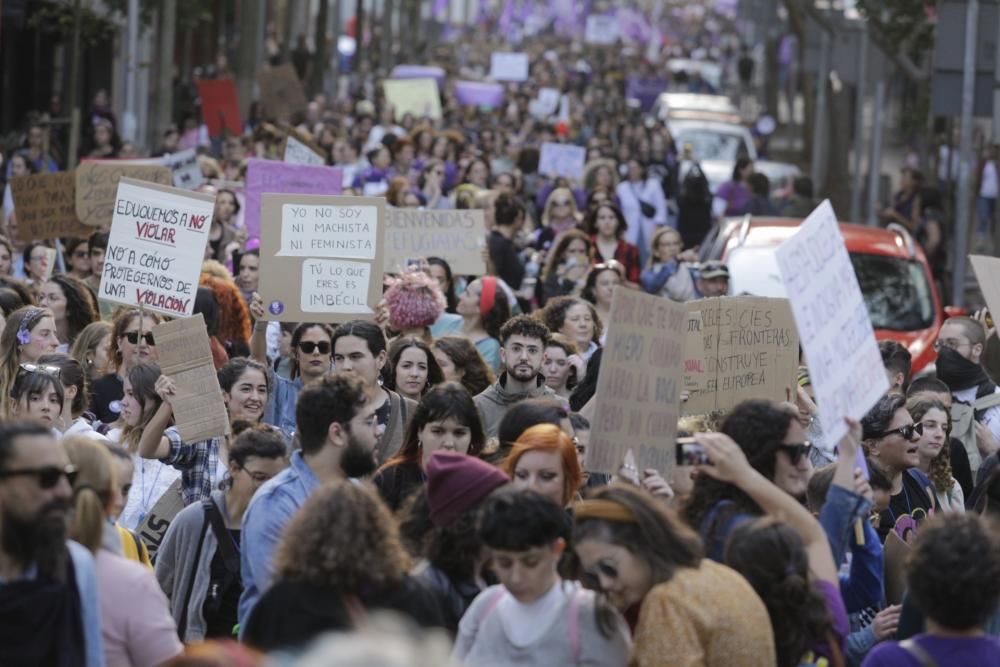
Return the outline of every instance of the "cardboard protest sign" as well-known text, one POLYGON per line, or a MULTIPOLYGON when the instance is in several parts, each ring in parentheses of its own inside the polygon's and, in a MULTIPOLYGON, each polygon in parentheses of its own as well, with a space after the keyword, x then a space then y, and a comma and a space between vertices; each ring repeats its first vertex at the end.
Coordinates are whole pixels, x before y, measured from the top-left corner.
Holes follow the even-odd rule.
POLYGON ((174 381, 177 391, 172 400, 175 424, 184 442, 195 442, 225 435, 230 432, 228 415, 215 368, 204 318, 199 312, 192 317, 172 320, 155 326, 153 332, 162 374, 170 377, 174 381))
POLYGON ((287 135, 282 153, 283 155, 283 162, 290 164, 322 166, 326 165, 326 161, 323 155, 306 140, 293 131, 287 135))
POLYGON ((461 275, 482 275, 486 272, 481 250, 486 246, 486 235, 483 212, 479 210, 423 210, 390 207, 386 209, 385 243, 384 250, 384 271, 398 274, 405 270, 407 258, 437 256, 447 260, 454 274, 461 275))
MULTIPOLYGON (((1000 258, 978 255, 970 255, 969 258, 978 281, 985 303, 995 323, 1000 321, 1000 258)), ((20 225, 20 210, 18 210, 19 216, 20 225)))
POLYGON ((519 82, 526 81, 529 76, 529 58, 527 53, 510 53, 496 52, 491 55, 491 63, 490 78, 499 81, 512 81, 519 82))
POLYGON ((9 181, 16 213, 18 239, 22 241, 41 240, 62 237, 88 237, 95 230, 80 223, 76 215, 75 202, 76 175, 74 171, 43 173, 13 178, 9 181))
POLYGON ((212 195, 192 192, 123 178, 119 184, 111 230, 98 296, 101 300, 133 306, 142 305, 150 310, 174 317, 191 315, 212 219, 215 200, 212 195))
POLYGON ((178 188, 189 189, 195 189, 201 186, 205 181, 200 165, 198 164, 196 151, 193 147, 186 150, 166 155, 162 158, 164 165, 171 170, 173 186, 178 188))
POLYGON ((542 144, 538 173, 548 176, 560 176, 575 180, 582 180, 584 173, 584 168, 586 157, 586 149, 580 146, 550 142, 546 142, 542 144))
POLYGON ((617 42, 619 35, 619 21, 616 16, 600 15, 593 14, 587 17, 585 32, 585 42, 589 44, 598 45, 612 45, 617 42))
POLYGON ((728 410, 742 401, 754 398, 786 401, 786 388, 796 386, 798 363, 798 337, 793 316, 787 299, 748 297, 712 298, 689 302, 685 351, 683 388, 691 394, 681 406, 683 414, 702 414, 718 410, 728 410))
POLYGON ((373 316, 374 308, 382 297, 383 255, 382 243, 385 224, 384 199, 380 198, 279 194, 267 194, 262 197, 262 216, 271 222, 261 229, 260 293, 265 305, 267 319, 285 321, 340 322, 373 316))
POLYGON ((392 69, 390 77, 393 79, 408 79, 431 78, 435 79, 438 85, 439 89, 443 88, 447 76, 445 71, 441 67, 418 65, 402 64, 396 66, 392 69))
POLYGON ((237 92, 234 79, 202 79, 197 82, 198 95, 201 101, 202 117, 211 138, 223 136, 224 132, 231 136, 240 136, 243 130, 239 107, 237 92))
POLYGON ((57 250, 48 246, 45 250, 45 256, 43 260, 43 266, 45 270, 41 282, 43 283, 48 281, 52 276, 57 263, 57 250))
POLYGON ((181 489, 181 480, 179 476, 168 488, 145 517, 141 519, 136 532, 145 544, 151 561, 155 562, 156 554, 168 528, 176 516, 184 507, 181 489))
POLYGON ((819 420, 827 442, 837 443, 846 433, 845 416, 859 420, 889 388, 880 353, 866 305, 831 204, 826 200, 806 218, 797 232, 778 247, 776 257, 794 316, 819 408, 819 420))
POLYGON ((119 182, 124 177, 131 179, 166 185, 172 184, 173 180, 170 170, 166 166, 144 164, 138 165, 123 161, 103 161, 99 162, 84 162, 76 168, 75 210, 80 222, 91 227, 100 227, 110 225, 119 182))
POLYGON ((685 305, 634 290, 616 289, 612 300, 609 330, 597 387, 587 469, 593 472, 616 473, 629 449, 635 454, 639 469, 654 468, 665 475, 673 467, 685 333, 688 316, 685 305))
POLYGON ((268 68, 257 73, 256 80, 260 88, 261 100, 267 115, 271 117, 289 119, 296 113, 305 111, 308 103, 301 82, 293 65, 287 63, 280 66, 268 68))
POLYGON ((394 106, 395 118, 398 122, 407 114, 411 114, 418 120, 426 117, 436 120, 442 117, 440 98, 436 80, 431 78, 422 79, 389 79, 382 82, 386 100, 394 106))
POLYGON ((887 605, 901 604, 907 587, 905 578, 906 566, 906 560, 910 550, 910 545, 900 537, 895 530, 890 530, 884 544, 884 558, 885 590, 887 605))
POLYGON ((504 96, 504 89, 501 84, 495 83, 464 81, 456 81, 454 87, 455 95, 460 104, 467 106, 475 106, 497 108, 503 104, 504 96))
MULTIPOLYGON (((251 159, 248 163, 246 179, 244 219, 249 238, 261 238, 261 195, 266 192, 271 193, 300 194, 320 194, 324 195, 341 194, 343 183, 342 169, 332 167, 305 165, 297 165, 269 160, 251 159)), ((278 224, 276 218, 272 224, 278 224)))

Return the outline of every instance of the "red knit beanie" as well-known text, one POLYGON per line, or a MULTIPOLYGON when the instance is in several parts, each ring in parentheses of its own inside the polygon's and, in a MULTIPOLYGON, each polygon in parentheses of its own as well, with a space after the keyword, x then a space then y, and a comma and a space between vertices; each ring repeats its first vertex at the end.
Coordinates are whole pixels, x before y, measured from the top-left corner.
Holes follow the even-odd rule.
POLYGON ((430 508, 430 517, 434 524, 440 526, 448 525, 467 510, 475 506, 496 488, 510 482, 509 478, 503 471, 477 458, 456 452, 438 451, 431 454, 426 465, 427 485, 427 495, 430 508))

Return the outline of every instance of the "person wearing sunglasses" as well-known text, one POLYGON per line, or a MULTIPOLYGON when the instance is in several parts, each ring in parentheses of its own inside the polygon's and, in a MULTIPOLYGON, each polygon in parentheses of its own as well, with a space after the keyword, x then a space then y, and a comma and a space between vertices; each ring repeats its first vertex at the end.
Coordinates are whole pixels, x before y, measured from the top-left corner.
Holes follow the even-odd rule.
POLYGON ((59 344, 53 314, 49 309, 26 306, 11 313, 6 319, 5 325, 0 336, 0 398, 0 419, 9 418, 11 407, 8 400, 13 384, 21 370, 20 363, 35 363, 41 355, 55 352, 59 344))
POLYGON ((155 570, 157 579, 170 602, 170 609, 182 641, 189 643, 211 638, 231 638, 237 619, 237 606, 242 590, 239 563, 240 528, 245 509, 257 489, 287 467, 286 446, 281 433, 270 426, 245 427, 237 436, 228 452, 227 474, 221 490, 213 490, 209 499, 190 505, 181 511, 170 525, 158 550, 155 570))
POLYGON ((152 328, 161 322, 160 316, 147 310, 140 321, 138 308, 121 309, 112 322, 112 327, 107 374, 95 381, 92 386, 90 406, 98 421, 105 424, 112 424, 118 421, 121 414, 121 406, 124 395, 124 382, 132 368, 141 363, 156 363, 158 359, 152 328))
POLYGON ((870 459, 890 481, 892 487, 889 507, 880 514, 878 532, 883 543, 891 530, 895 532, 904 541, 908 541, 917 533, 919 524, 937 509, 933 484, 920 468, 919 442, 925 429, 921 422, 916 423, 906 408, 904 396, 890 394, 882 397, 869 411, 862 420, 865 449, 870 459))
MULTIPOLYGON (((804 499, 813 469, 809 454, 812 446, 807 440, 796 411, 767 400, 748 400, 735 406, 722 424, 721 431, 739 444, 753 468, 793 498, 804 499)), ((701 474, 696 480, 690 497, 684 507, 683 514, 688 524, 698 530, 704 542, 706 556, 722 563, 726 542, 732 530, 741 523, 763 514, 762 508, 736 486, 701 474)))
POLYGON ((708 667, 773 667, 777 664, 774 640, 767 609, 749 583, 733 569, 705 557, 697 534, 652 495, 626 485, 611 485, 593 489, 583 501, 574 504, 574 550, 581 568, 580 580, 586 588, 600 591, 626 619, 632 631, 633 644, 627 664, 644 666, 701 665, 708 667))
POLYGON ((29 422, 0 422, 0 533, 5 537, 0 543, 0 597, 5 602, 0 609, 0 640, 4 663, 23 665, 82 665, 93 667, 105 664, 94 560, 86 547, 67 539, 73 499, 72 478, 76 473, 65 451, 46 425, 29 422))
POLYGON ((64 399, 64 388, 59 378, 59 370, 56 366, 25 363, 20 365, 20 371, 10 392, 10 414, 13 419, 36 421, 53 430, 55 435, 66 428, 61 416, 64 399))

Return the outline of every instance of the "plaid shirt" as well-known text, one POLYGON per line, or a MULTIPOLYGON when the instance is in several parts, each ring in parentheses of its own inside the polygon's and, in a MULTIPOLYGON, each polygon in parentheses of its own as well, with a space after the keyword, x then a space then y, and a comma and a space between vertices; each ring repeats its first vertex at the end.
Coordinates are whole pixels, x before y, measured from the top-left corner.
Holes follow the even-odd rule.
POLYGON ((213 489, 222 481, 215 478, 219 460, 219 449, 222 443, 220 437, 186 444, 175 427, 169 427, 163 432, 170 444, 170 453, 160 461, 181 471, 182 500, 185 506, 205 498, 209 498, 213 489))

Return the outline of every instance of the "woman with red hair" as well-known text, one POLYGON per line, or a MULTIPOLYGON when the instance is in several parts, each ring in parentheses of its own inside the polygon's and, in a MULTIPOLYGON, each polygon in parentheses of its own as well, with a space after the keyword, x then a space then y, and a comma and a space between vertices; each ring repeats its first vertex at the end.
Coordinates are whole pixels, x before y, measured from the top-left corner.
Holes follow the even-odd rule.
POLYGON ((511 477, 514 487, 529 488, 565 507, 573 501, 582 483, 582 472, 573 440, 557 426, 552 424, 539 424, 528 429, 518 438, 501 467, 511 477))

